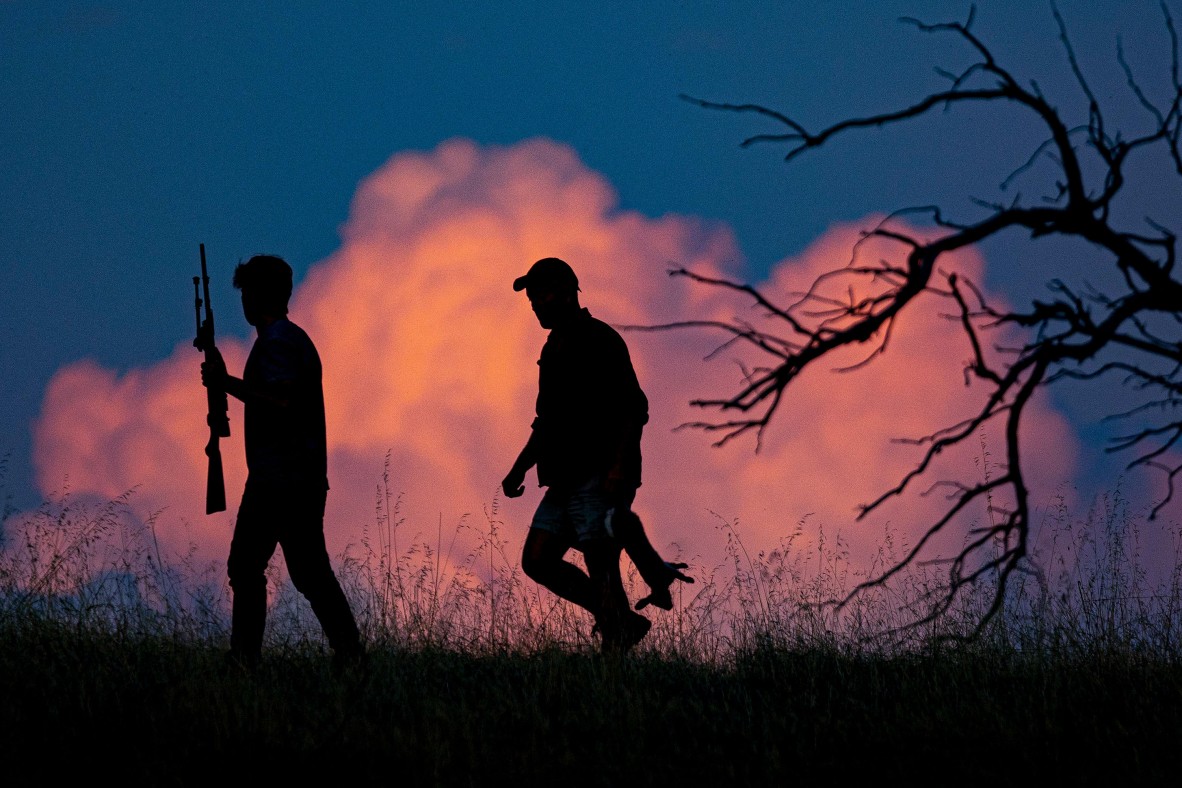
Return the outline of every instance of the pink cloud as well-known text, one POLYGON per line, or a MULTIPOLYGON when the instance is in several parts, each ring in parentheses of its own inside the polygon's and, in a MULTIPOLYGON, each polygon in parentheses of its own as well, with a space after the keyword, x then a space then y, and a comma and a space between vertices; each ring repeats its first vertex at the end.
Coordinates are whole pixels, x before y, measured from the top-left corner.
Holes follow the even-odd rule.
MULTIPOLYGON (((619 324, 648 324, 688 318, 756 316, 744 299, 668 277, 669 267, 684 266, 707 275, 742 275, 731 269, 741 255, 728 227, 687 216, 648 217, 619 209, 613 187, 565 146, 541 139, 498 148, 453 139, 428 152, 399 153, 359 185, 339 250, 312 268, 293 297, 291 315, 316 341, 324 363, 331 480, 326 532, 333 554, 358 541, 363 526, 375 518, 375 491, 389 450, 392 487, 401 494, 408 529, 432 534, 467 517, 482 517, 528 432, 536 389, 536 358, 545 339, 522 294, 511 291, 511 280, 542 256, 568 259, 579 274, 584 305, 600 318, 619 324)), ((708 567, 723 561, 722 521, 735 522, 750 550, 770 549, 807 515, 806 542, 840 530, 851 547, 851 561, 868 562, 888 524, 909 539, 928 524, 942 501, 909 495, 863 523, 853 522, 856 507, 895 483, 918 454, 891 439, 923 435, 969 415, 983 392, 964 385, 961 371, 970 351, 955 323, 930 317, 948 305, 933 298, 897 325, 889 352, 863 371, 845 375, 817 368, 796 381, 756 455, 750 439, 711 449, 712 436, 675 426, 711 415, 689 407, 691 398, 731 393, 740 380, 735 351, 703 361, 723 337, 701 330, 626 334, 653 416, 644 436, 645 480, 637 504, 656 544, 708 567)), ((240 407, 231 406, 232 437, 224 442, 229 512, 209 517, 204 514, 204 400, 198 373, 200 356, 186 340, 164 361, 120 375, 85 360, 61 369, 50 382, 35 433, 38 480, 47 495, 67 479, 73 491, 110 497, 139 485, 132 503, 146 513, 165 508, 159 536, 170 550, 181 551, 192 537, 210 559, 224 560, 243 479, 240 407), (168 521, 189 523, 169 531, 168 521)), ((1077 441, 1063 418, 1038 398, 1028 414, 1034 494, 1047 496, 1072 473, 1077 441)), ((821 271, 846 263, 861 225, 837 225, 799 256, 781 261, 763 287, 772 294, 802 289, 821 271)), ((526 497, 500 503, 499 516, 519 545, 540 494, 531 478, 526 497)), ((980 443, 941 458, 941 473, 963 475, 979 472, 980 443)), ((979 283, 984 262, 964 252, 950 263, 979 283)), ((232 370, 240 371, 248 346, 227 340, 220 343, 232 370)), ((1000 434, 983 436, 995 457, 1002 455, 1000 434)))

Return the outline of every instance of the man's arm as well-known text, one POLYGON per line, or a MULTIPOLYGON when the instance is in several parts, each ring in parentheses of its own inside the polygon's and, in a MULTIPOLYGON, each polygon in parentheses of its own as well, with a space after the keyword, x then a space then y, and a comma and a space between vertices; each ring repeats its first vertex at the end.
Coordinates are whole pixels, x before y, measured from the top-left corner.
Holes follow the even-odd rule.
POLYGON ((244 402, 248 401, 261 402, 280 411, 287 408, 292 404, 291 394, 294 388, 293 381, 281 381, 270 384, 250 386, 242 379, 229 374, 220 352, 214 349, 210 359, 201 364, 202 383, 207 387, 218 387, 230 395, 244 402))
POLYGON ((511 469, 502 482, 502 489, 507 497, 512 498, 521 496, 524 492, 524 483, 525 475, 537 462, 537 450, 538 444, 537 431, 533 430, 527 442, 519 454, 511 469))

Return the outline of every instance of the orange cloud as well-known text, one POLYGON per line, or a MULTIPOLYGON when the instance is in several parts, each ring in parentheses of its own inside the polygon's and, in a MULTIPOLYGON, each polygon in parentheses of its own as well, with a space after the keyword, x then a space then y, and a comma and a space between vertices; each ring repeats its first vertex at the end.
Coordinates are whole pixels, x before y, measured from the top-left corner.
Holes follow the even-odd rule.
MULTIPOLYGON (((312 268, 293 297, 291 315, 316 341, 324 363, 331 479, 326 535, 334 555, 356 540, 375 516, 375 493, 386 455, 409 529, 432 534, 486 509, 498 493, 500 480, 529 433, 543 331, 511 281, 539 257, 558 256, 570 261, 580 276, 583 304, 609 323, 642 324, 701 317, 755 316, 743 299, 667 276, 671 265, 722 276, 742 257, 727 227, 685 216, 648 217, 618 209, 614 189, 566 147, 543 139, 495 148, 453 139, 428 152, 399 153, 359 185, 339 250, 312 268)), ((731 393, 740 380, 734 352, 703 361, 723 337, 699 330, 625 334, 653 413, 644 437, 645 483, 636 503, 657 545, 708 567, 723 561, 722 521, 735 522, 750 550, 771 549, 806 515, 808 539, 841 531, 855 562, 869 560, 887 524, 909 539, 926 526, 942 501, 908 495, 865 523, 853 523, 856 507, 895 483, 918 453, 892 439, 923 435, 967 416, 983 394, 964 385, 961 369, 970 351, 955 323, 931 317, 948 306, 933 299, 897 325, 889 352, 861 372, 843 375, 816 368, 796 381, 756 455, 751 439, 711 449, 712 436, 676 425, 706 416, 687 405, 692 398, 731 393)), ((186 340, 165 361, 120 375, 85 360, 62 369, 51 380, 35 432, 38 481, 47 495, 67 480, 74 491, 110 497, 138 484, 133 503, 145 513, 165 509, 158 535, 172 551, 182 551, 191 537, 210 559, 225 559, 243 474, 240 407, 231 407, 233 436, 224 442, 229 512, 204 516, 204 400, 198 373, 200 356, 186 340), (168 521, 189 523, 170 535, 168 521)), ((1063 418, 1038 398, 1027 416, 1035 495, 1047 495, 1072 472, 1077 441, 1063 418)), ((859 228, 836 225, 800 256, 780 262, 764 286, 769 294, 802 289, 820 272, 847 263, 859 228)), ((524 498, 501 503, 499 515, 520 543, 541 492, 532 487, 524 498)), ((980 443, 943 458, 941 472, 961 476, 982 472, 980 443)), ((980 283, 983 260, 967 251, 949 262, 980 283)), ((232 371, 240 371, 248 347, 226 340, 222 347, 232 371)), ((985 434, 987 448, 1000 458, 1001 435, 985 434)))

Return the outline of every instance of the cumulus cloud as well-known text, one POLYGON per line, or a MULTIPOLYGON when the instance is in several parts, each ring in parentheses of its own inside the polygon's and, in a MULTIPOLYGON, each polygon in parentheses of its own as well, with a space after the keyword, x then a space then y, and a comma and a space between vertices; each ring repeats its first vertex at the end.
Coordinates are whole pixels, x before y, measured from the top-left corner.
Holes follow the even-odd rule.
MULTIPOLYGON (((580 277, 583 304, 608 323, 638 325, 692 318, 755 318, 750 304, 731 294, 668 277, 670 266, 684 266, 707 275, 743 276, 734 266, 742 257, 731 231, 720 224, 686 216, 650 217, 619 209, 613 187, 562 145, 541 139, 490 148, 457 138, 426 152, 399 153, 359 185, 338 251, 311 268, 292 299, 291 317, 311 334, 324 360, 331 490, 325 532, 334 555, 356 540, 375 516, 375 493, 388 451, 392 488, 401 494, 406 527, 431 533, 489 510, 505 472, 528 435, 537 381, 536 359, 545 338, 522 294, 511 291, 511 281, 539 257, 558 256, 570 261, 580 277)), ((933 317, 947 306, 932 299, 896 325, 889 352, 856 374, 812 370, 797 381, 756 453, 751 439, 712 449, 713 436, 676 426, 706 416, 688 405, 693 398, 731 393, 739 383, 738 350, 705 359, 723 338, 704 330, 624 333, 653 413, 644 437, 645 483, 636 502, 657 546, 708 566, 722 561, 721 523, 736 524, 750 550, 771 548, 804 517, 808 539, 841 531, 855 561, 872 555, 887 525, 909 539, 924 529, 942 501, 910 494, 865 523, 854 523, 856 507, 894 484, 918 454, 892 439, 926 434, 970 414, 983 392, 964 385, 961 369, 970 352, 954 322, 933 317)), ((240 428, 224 443, 229 511, 209 518, 204 513, 204 400, 198 374, 200 355, 185 341, 163 362, 120 375, 86 360, 61 369, 51 381, 35 431, 37 474, 46 494, 68 480, 72 490, 110 497, 136 485, 135 505, 191 527, 158 534, 175 551, 195 537, 206 556, 225 557, 244 476, 240 428)), ((1046 494, 1071 474, 1077 442, 1064 419, 1039 398, 1027 417, 1035 494, 1046 494)), ((782 261, 762 286, 771 293, 801 290, 819 273, 847 262, 861 225, 835 226, 801 255, 782 261)), ((1001 434, 985 434, 973 445, 942 459, 942 471, 963 477, 986 472, 984 451, 1001 456, 1001 434)), ((540 494, 531 478, 526 497, 498 503, 498 515, 519 544, 540 494)), ((979 283, 984 261, 964 251, 952 263, 979 283)), ((249 347, 227 340, 222 348, 232 371, 240 371, 249 347)), ((241 408, 231 409, 232 426, 241 428, 241 408)))

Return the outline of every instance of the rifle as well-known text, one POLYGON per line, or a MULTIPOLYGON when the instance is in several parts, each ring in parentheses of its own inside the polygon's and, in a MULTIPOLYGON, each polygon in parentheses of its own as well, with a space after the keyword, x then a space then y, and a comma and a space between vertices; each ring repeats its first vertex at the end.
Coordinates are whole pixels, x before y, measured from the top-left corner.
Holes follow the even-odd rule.
MULTIPOLYGON (((206 513, 211 514, 226 510, 223 468, 219 440, 230 435, 227 393, 223 390, 207 386, 207 420, 210 430, 210 438, 204 450, 209 459, 207 478, 206 513)), ((210 362, 216 352, 215 340, 214 317, 210 302, 209 281, 207 270, 204 243, 200 247, 201 276, 193 277, 195 297, 196 331, 194 346, 205 353, 205 361, 210 362), (203 321, 201 312, 203 300, 199 288, 203 284, 205 316, 203 321)))

